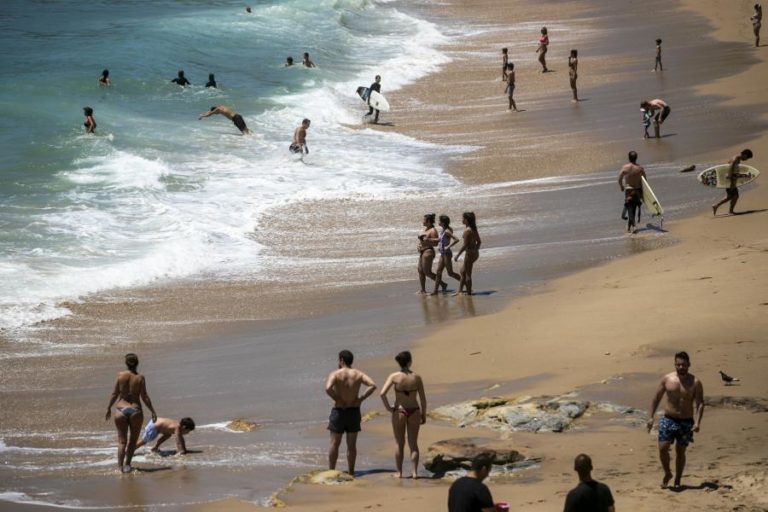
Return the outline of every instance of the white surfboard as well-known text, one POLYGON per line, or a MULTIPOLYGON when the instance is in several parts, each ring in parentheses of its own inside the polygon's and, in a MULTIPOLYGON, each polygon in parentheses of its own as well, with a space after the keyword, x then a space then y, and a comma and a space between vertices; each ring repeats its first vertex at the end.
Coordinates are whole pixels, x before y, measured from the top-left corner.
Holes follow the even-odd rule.
POLYGON ((369 105, 375 109, 384 112, 390 112, 390 106, 387 100, 379 93, 375 91, 371 91, 369 95, 369 105))
MULTIPOLYGON (((724 164, 712 167, 701 172, 698 176, 698 180, 702 185, 715 188, 724 189, 730 187, 730 181, 727 177, 730 172, 730 164, 724 164)), ((747 184, 753 181, 760 175, 760 171, 751 166, 740 164, 737 173, 744 176, 736 178, 736 186, 739 187, 747 184)))
POLYGON ((645 177, 641 177, 643 196, 643 202, 647 210, 654 216, 660 216, 663 218, 664 211, 662 206, 655 194, 646 180, 645 177))

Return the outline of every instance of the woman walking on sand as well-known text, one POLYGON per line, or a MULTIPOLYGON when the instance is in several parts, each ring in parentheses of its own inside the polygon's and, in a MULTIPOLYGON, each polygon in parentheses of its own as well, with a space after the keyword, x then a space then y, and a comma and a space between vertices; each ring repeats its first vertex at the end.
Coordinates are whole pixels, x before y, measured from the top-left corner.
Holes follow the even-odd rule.
MULTIPOLYGON (((431 214, 425 214, 423 222, 424 230, 418 237, 419 241, 417 247, 419 254, 418 272, 420 284, 420 294, 427 295, 426 287, 426 277, 436 281, 436 274, 432 272, 432 266, 435 256, 435 247, 439 238, 438 233, 434 225, 435 219, 435 213, 431 214)), ((442 286, 444 291, 447 289, 447 284, 438 279, 435 286, 442 286)))
POLYGON ((577 79, 578 57, 578 53, 576 49, 572 49, 568 61, 570 85, 573 95, 573 102, 578 102, 577 87, 576 83, 577 79))
POLYGON ((762 17, 762 7, 758 2, 754 6, 754 12, 750 20, 753 25, 753 31, 755 38, 755 47, 760 47, 760 33, 762 17))
POLYGON ((439 236, 436 240, 439 257, 434 288, 432 295, 437 295, 439 286, 442 281, 442 273, 445 268, 448 275, 456 280, 460 280, 460 275, 453 271, 452 262, 452 253, 451 248, 461 240, 454 236, 453 230, 450 226, 450 218, 444 214, 439 217, 439 224, 442 229, 439 236))
POLYGON ((545 73, 549 71, 546 65, 546 55, 548 48, 549 41, 546 27, 542 27, 541 32, 541 36, 538 41, 538 46, 536 51, 539 55, 538 59, 542 66, 542 73, 545 73))
POLYGON ((137 440, 141 431, 144 417, 141 405, 142 400, 150 411, 153 423, 157 421, 157 416, 146 390, 145 377, 137 372, 139 361, 136 354, 130 353, 125 356, 126 371, 118 373, 104 420, 108 421, 112 416, 118 433, 118 466, 124 474, 132 471, 131 463, 137 440), (115 404, 115 412, 111 411, 115 404))
POLYGON ((474 212, 464 212, 462 222, 466 226, 462 237, 464 243, 454 259, 458 261, 463 252, 467 252, 460 272, 460 277, 459 288, 455 295, 462 293, 472 296, 472 274, 473 266, 479 257, 479 250, 481 245, 481 241, 476 224, 476 218, 474 212))
POLYGON ((399 371, 389 375, 380 394, 386 410, 392 414, 392 424, 396 445, 396 451, 395 455, 398 477, 403 478, 404 445, 407 437, 412 465, 411 476, 414 480, 417 476, 419 457, 419 450, 417 442, 420 426, 426 422, 427 404, 422 378, 411 370, 412 359, 411 352, 403 351, 394 358, 400 367, 399 371), (395 391, 395 405, 390 405, 387 394, 393 386, 395 391))

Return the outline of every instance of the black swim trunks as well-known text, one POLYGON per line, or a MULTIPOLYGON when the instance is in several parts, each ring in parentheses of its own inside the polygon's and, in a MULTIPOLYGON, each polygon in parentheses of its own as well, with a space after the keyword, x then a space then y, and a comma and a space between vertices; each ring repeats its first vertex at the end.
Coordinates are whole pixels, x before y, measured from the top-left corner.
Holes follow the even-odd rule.
POLYGON ((661 111, 661 112, 657 113, 655 117, 656 119, 659 123, 663 123, 665 119, 669 116, 671 110, 669 106, 665 106, 661 111))
POLYGON ((232 120, 234 125, 242 132, 244 132, 248 129, 241 115, 239 114, 235 114, 232 120))
POLYGON ((302 153, 302 149, 301 145, 297 144, 292 144, 289 146, 289 150, 290 152, 295 154, 302 153))
POLYGON ((329 417, 328 430, 334 433, 356 433, 361 431, 361 415, 359 407, 343 408, 334 407, 331 412, 329 417))
POLYGON ((727 198, 730 199, 737 199, 739 198, 739 194, 738 189, 737 187, 730 187, 726 189, 727 198))

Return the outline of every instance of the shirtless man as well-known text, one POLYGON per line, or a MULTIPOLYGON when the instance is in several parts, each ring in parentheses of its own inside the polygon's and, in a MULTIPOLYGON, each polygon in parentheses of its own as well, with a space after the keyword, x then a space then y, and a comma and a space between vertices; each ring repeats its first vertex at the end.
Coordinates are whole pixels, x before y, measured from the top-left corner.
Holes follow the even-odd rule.
POLYGON ((648 432, 652 429, 654 421, 654 414, 662 398, 666 394, 667 399, 664 414, 660 419, 658 425, 658 440, 660 461, 664 470, 664 475, 661 487, 666 489, 673 475, 670 469, 670 456, 669 451, 671 444, 675 442, 676 460, 674 490, 680 490, 682 477, 686 461, 686 449, 689 443, 693 441, 693 433, 699 431, 704 409, 702 383, 694 375, 689 373, 690 361, 687 352, 680 352, 675 355, 675 371, 664 376, 661 381, 653 399, 647 423, 648 432))
POLYGON ((234 125, 240 130, 242 134, 250 134, 251 132, 247 127, 241 115, 233 111, 228 107, 224 105, 210 107, 210 111, 199 114, 199 120, 217 114, 223 115, 233 122, 234 125))
POLYGON ((293 134, 293 139, 289 149, 293 154, 302 154, 302 156, 309 153, 308 147, 306 141, 307 129, 310 127, 311 121, 305 118, 300 126, 296 128, 293 134))
POLYGON ((660 138, 660 127, 671 112, 670 108, 666 103, 666 102, 660 99, 655 99, 648 101, 648 100, 641 102, 641 108, 650 113, 650 114, 654 119, 653 123, 654 125, 655 138, 660 138))
POLYGON ((646 176, 644 168, 636 163, 638 155, 635 151, 630 151, 628 154, 629 163, 625 164, 622 168, 618 178, 618 182, 621 190, 625 196, 624 208, 622 214, 622 219, 627 220, 629 214, 628 232, 635 226, 635 210, 637 210, 637 221, 639 221, 640 215, 640 203, 642 199, 642 183, 641 178, 646 176))
POLYGON ((713 215, 716 215, 718 208, 726 202, 730 201, 729 213, 734 214, 734 208, 739 198, 739 194, 736 180, 740 177, 747 177, 747 176, 739 173, 739 164, 743 161, 751 159, 753 155, 752 151, 749 149, 744 149, 741 153, 734 156, 729 162, 731 166, 729 175, 727 177, 729 180, 729 188, 726 189, 726 197, 716 204, 712 206, 713 210, 713 215))
POLYGON ((185 443, 184 436, 195 429, 195 423, 191 418, 186 417, 178 421, 166 418, 159 418, 149 421, 143 430, 141 437, 137 443, 136 449, 149 443, 159 436, 159 437, 151 451, 158 454, 160 445, 172 436, 176 436, 177 455, 185 455, 188 453, 185 443))
POLYGON ((353 476, 356 458, 356 442, 358 433, 361 429, 361 419, 360 406, 363 401, 373 394, 376 388, 374 381, 368 376, 362 372, 351 368, 353 361, 353 354, 347 350, 343 350, 339 353, 338 368, 328 376, 325 386, 326 393, 334 402, 327 427, 330 432, 329 467, 331 471, 335 469, 342 437, 346 432, 348 471, 353 476), (359 395, 360 387, 364 384, 367 388, 363 394, 359 395))

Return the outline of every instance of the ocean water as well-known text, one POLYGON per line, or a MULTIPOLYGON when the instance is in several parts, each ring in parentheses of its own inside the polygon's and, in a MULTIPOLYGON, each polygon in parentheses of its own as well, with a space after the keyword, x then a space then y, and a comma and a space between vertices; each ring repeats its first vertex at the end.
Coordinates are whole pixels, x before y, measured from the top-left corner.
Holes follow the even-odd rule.
MULTIPOLYGON (((396 3, 380 0, 255 0, 248 15, 242 1, 51 1, 7 0, 0 13, 0 39, 4 77, 0 99, 5 109, 0 124, 0 329, 8 333, 69 312, 56 304, 103 290, 144 285, 174 278, 267 278, 257 237, 261 216, 273 208, 319 198, 377 198, 434 188, 433 178, 443 173, 436 155, 449 151, 399 135, 365 129, 360 120, 366 109, 354 91, 381 73, 384 94, 435 70, 449 59, 435 48, 447 39, 435 26, 399 10, 396 3), (287 151, 293 130, 306 117, 313 121, 307 138, 311 153, 301 162, 287 151), (198 120, 197 115, 218 104, 228 105, 243 116, 254 136, 245 137, 222 115, 198 120), (92 106, 97 124, 96 136, 83 134, 82 106, 92 106), (318 67, 282 67, 288 54, 298 63, 306 50, 318 67), (193 85, 184 89, 169 82, 181 68, 193 85), (104 68, 109 69, 114 86, 101 89, 96 80, 104 68), (215 74, 219 89, 203 88, 209 72, 215 74)), ((447 186, 455 182, 446 174, 439 181, 447 186)))

